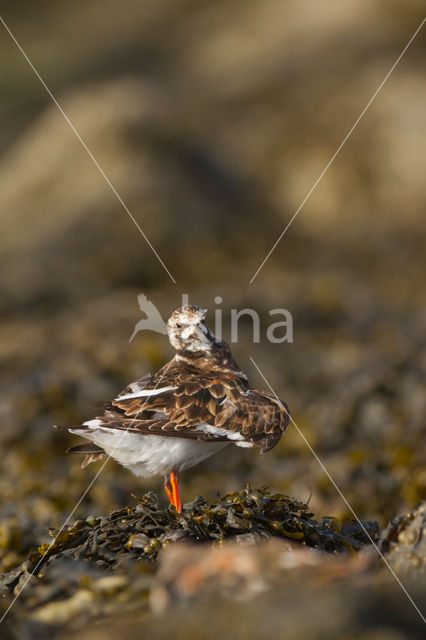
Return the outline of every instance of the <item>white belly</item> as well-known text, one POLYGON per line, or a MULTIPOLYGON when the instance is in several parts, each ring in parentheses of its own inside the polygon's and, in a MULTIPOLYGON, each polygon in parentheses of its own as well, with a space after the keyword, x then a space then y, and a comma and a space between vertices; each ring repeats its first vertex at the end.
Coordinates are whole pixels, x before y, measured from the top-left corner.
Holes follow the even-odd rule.
POLYGON ((173 469, 182 471, 191 467, 206 459, 226 446, 227 442, 208 442, 176 437, 145 435, 99 428, 91 432, 75 429, 69 431, 87 439, 102 447, 107 454, 138 476, 150 477, 170 473, 173 469))

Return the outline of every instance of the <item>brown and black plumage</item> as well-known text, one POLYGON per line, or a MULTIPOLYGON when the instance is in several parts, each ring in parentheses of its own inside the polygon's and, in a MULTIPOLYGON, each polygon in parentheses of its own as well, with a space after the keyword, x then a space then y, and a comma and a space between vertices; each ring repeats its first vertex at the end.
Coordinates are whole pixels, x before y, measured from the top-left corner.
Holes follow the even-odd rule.
POLYGON ((237 365, 226 342, 217 340, 206 325, 205 312, 194 306, 186 306, 174 312, 168 322, 168 336, 177 355, 154 375, 148 374, 127 386, 105 410, 103 414, 77 427, 70 428, 71 432, 86 437, 92 443, 71 448, 69 452, 86 454, 83 467, 107 453, 138 475, 150 476, 160 474, 166 474, 166 490, 173 505, 181 511, 177 481, 179 471, 191 467, 230 443, 243 447, 259 447, 262 454, 274 447, 287 428, 290 418, 287 405, 272 394, 251 389, 246 376, 237 365))

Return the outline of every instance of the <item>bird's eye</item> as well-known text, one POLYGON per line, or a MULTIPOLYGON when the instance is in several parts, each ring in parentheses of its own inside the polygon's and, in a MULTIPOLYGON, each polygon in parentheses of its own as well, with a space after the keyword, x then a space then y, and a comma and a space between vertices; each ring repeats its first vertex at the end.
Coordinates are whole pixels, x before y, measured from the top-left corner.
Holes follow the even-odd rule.
POLYGON ((176 323, 176 327, 179 329, 183 328, 182 327, 181 323, 176 323))

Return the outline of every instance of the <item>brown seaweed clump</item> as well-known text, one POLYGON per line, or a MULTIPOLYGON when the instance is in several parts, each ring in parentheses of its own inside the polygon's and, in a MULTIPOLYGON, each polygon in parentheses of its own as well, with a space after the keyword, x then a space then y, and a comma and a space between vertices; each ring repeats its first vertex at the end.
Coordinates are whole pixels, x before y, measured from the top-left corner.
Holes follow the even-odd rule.
MULTIPOLYGON (((248 486, 244 490, 227 494, 211 506, 202 496, 185 505, 184 514, 178 514, 173 507, 163 508, 155 494, 147 493, 136 500, 136 504, 113 512, 107 517, 90 516, 67 527, 63 531, 51 530, 52 542, 32 551, 21 566, 4 574, 1 581, 4 599, 0 602, 3 611, 23 589, 8 617, 4 631, 20 628, 20 637, 64 638, 63 633, 92 629, 87 638, 97 640, 96 627, 102 621, 102 637, 117 637, 117 632, 110 626, 115 622, 121 630, 128 625, 129 637, 138 637, 141 622, 148 629, 169 635, 176 628, 184 629, 191 610, 191 625, 205 624, 206 607, 210 610, 212 602, 222 616, 247 617, 255 632, 244 637, 259 637, 259 622, 250 603, 254 600, 269 612, 271 631, 281 618, 283 602, 287 602, 286 621, 296 629, 302 623, 307 626, 302 610, 317 602, 315 625, 320 619, 323 627, 331 632, 336 624, 340 630, 368 619, 372 611, 392 611, 397 604, 402 627, 407 619, 414 625, 413 612, 390 573, 379 563, 377 554, 371 548, 371 540, 380 544, 390 563, 400 572, 404 568, 398 559, 406 550, 409 558, 423 558, 425 506, 421 505, 416 512, 394 520, 380 538, 377 522, 346 522, 333 518, 315 519, 308 506, 285 495, 272 493, 265 487, 256 490, 248 486), (346 618, 322 616, 330 599, 339 599, 346 618), (390 609, 375 605, 392 601, 390 609), (171 609, 174 616, 165 615, 171 609), (374 593, 373 605, 369 597, 374 593)), ((422 589, 410 581, 406 582, 416 600, 421 601, 422 589)), ((379 615, 377 625, 384 624, 379 615)))
POLYGON ((137 505, 124 508, 111 513, 108 517, 89 516, 86 520, 79 520, 59 531, 50 529, 53 542, 44 544, 29 554, 27 560, 19 567, 4 575, 2 581, 3 587, 16 594, 30 575, 42 576, 47 566, 55 563, 59 560, 88 561, 106 569, 113 569, 124 561, 155 561, 160 550, 167 544, 181 540, 197 543, 219 542, 230 539, 246 543, 255 543, 273 537, 289 539, 306 546, 327 552, 356 551, 378 538, 379 530, 377 523, 342 522, 335 518, 324 518, 319 522, 315 520, 307 505, 282 494, 271 494, 267 488, 253 489, 248 486, 243 491, 225 494, 217 503, 209 506, 205 498, 199 496, 192 502, 185 505, 185 512, 179 515, 174 509, 161 507, 157 496, 150 492, 137 499, 137 505))

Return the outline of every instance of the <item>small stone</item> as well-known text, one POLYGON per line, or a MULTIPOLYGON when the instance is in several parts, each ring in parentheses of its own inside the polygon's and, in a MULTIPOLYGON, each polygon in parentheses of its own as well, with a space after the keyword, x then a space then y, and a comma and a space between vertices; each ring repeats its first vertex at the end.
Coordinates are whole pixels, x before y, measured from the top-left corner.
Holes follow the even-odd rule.
POLYGON ((408 528, 403 530, 398 536, 398 541, 402 544, 409 546, 415 545, 418 541, 420 537, 420 530, 412 526, 408 528))
POLYGON ((128 548, 137 549, 142 549, 147 545, 149 544, 150 540, 149 536, 146 535, 142 533, 131 535, 126 545, 128 548))
POLYGON ((128 580, 126 576, 122 575, 115 575, 111 576, 108 576, 101 578, 94 582, 92 586, 92 590, 98 593, 101 593, 105 595, 111 595, 115 594, 120 591, 127 586, 128 580))

